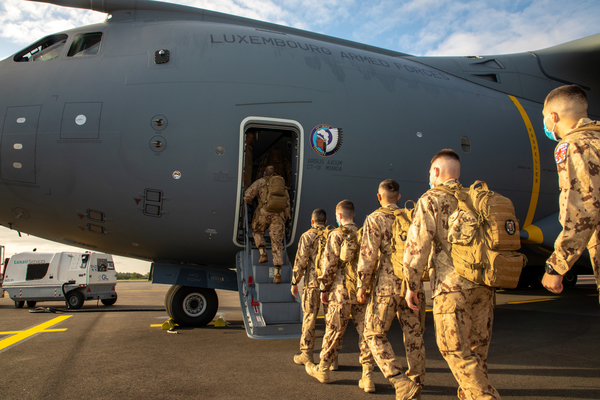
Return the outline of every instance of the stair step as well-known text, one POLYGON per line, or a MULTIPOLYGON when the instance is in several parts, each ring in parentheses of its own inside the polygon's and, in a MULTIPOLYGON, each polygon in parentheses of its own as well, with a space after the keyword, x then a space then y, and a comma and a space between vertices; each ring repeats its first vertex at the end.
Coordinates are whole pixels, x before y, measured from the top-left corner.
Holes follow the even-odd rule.
MULTIPOLYGON (((253 279, 255 283, 272 283, 273 279, 274 271, 275 266, 270 266, 266 264, 254 264, 252 267, 253 275, 253 279)), ((281 270, 281 284, 288 286, 291 281, 292 269, 290 265, 284 265, 281 270)))
POLYGON ((297 323, 301 321, 301 305, 297 302, 282 302, 278 303, 260 303, 260 310, 266 324, 292 323, 293 322, 297 323))
POLYGON ((263 303, 284 302, 293 302, 296 300, 291 293, 290 289, 290 285, 285 283, 278 284, 268 283, 256 283, 255 287, 257 295, 256 301, 263 303))

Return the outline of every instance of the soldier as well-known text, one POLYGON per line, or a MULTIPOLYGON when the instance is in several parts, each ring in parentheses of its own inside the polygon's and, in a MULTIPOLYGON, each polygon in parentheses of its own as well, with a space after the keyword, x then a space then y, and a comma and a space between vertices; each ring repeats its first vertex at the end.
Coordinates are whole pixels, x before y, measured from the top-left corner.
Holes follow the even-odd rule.
POLYGON ((587 118, 588 103, 586 93, 577 85, 560 86, 550 92, 545 100, 543 112, 545 133, 551 139, 560 141, 555 150, 555 155, 561 192, 559 200, 559 220, 563 228, 555 242, 555 250, 547 261, 545 274, 541 283, 551 292, 560 293, 563 289, 562 280, 565 275, 588 247, 598 289, 600 290, 600 253, 598 249, 600 237, 600 124, 587 118))
MULTIPOLYGON (((364 226, 358 265, 358 301, 362 303, 366 301, 367 290, 371 288, 371 295, 366 310, 364 336, 381 371, 395 388, 397 399, 419 399, 425 372, 425 356, 420 315, 419 311, 410 310, 403 297, 403 281, 394 274, 391 258, 391 243, 394 215, 380 211, 375 211, 366 218, 364 226), (402 374, 402 367, 396 357, 386 335, 398 310, 402 317, 400 321, 403 329, 408 366, 407 374, 402 374)), ((400 198, 398 183, 390 179, 380 182, 377 196, 381 206, 393 210, 398 209, 397 202, 400 198)))
POLYGON ((322 272, 318 279, 320 284, 321 301, 328 306, 326 314, 326 330, 323 341, 319 365, 307 363, 305 368, 308 374, 316 378, 323 383, 328 383, 330 366, 337 358, 337 354, 351 314, 353 322, 359 336, 360 355, 359 360, 363 368, 363 375, 358 385, 366 392, 375 392, 375 386, 371 379, 375 363, 370 350, 363 337, 364 327, 365 305, 357 304, 356 297, 356 264, 358 257, 358 239, 356 235, 358 228, 353 221, 355 215, 354 204, 348 200, 342 200, 336 207, 336 220, 340 226, 329 234, 321 262, 322 272))
MULTIPOLYGON (((326 235, 325 227, 327 222, 326 217, 326 212, 321 209, 315 209, 311 216, 311 224, 312 228, 302 234, 299 241, 298 248, 295 260, 291 285, 291 292, 294 297, 298 297, 298 285, 304 274, 304 287, 302 297, 302 309, 303 313, 302 334, 300 341, 300 348, 301 354, 294 356, 294 363, 303 365, 309 362, 314 362, 313 353, 315 338, 315 325, 321 302, 316 270, 317 258, 325 247, 326 235)), ((326 307, 324 304, 324 311, 326 314, 326 307)))
MULTIPOLYGON (((487 357, 492 331, 494 289, 474 283, 458 275, 450 258, 442 248, 451 249, 451 244, 447 241, 448 231, 448 218, 457 208, 458 202, 454 196, 441 190, 429 190, 418 201, 407 237, 404 259, 408 288, 405 299, 413 311, 418 309, 417 293, 425 267, 429 267, 431 282, 436 339, 439 349, 459 384, 458 395, 459 399, 500 399, 499 395, 488 379, 487 366, 487 357)), ((430 187, 442 186, 452 191, 459 190, 460 162, 458 155, 452 150, 444 149, 435 155, 431 161, 430 174, 430 187)))
POLYGON ((285 178, 286 186, 291 187, 292 171, 291 164, 289 160, 285 157, 282 149, 275 147, 269 153, 267 157, 262 160, 258 167, 257 173, 257 177, 262 176, 263 172, 268 165, 273 166, 275 173, 285 178))
POLYGON ((264 206, 268 193, 267 180, 274 175, 274 171, 273 166, 267 166, 264 173, 265 177, 259 179, 252 184, 245 192, 244 199, 248 204, 252 204, 254 197, 258 196, 259 200, 259 205, 253 216, 252 225, 254 241, 259 250, 261 257, 258 263, 264 263, 268 261, 264 236, 264 232, 268 227, 273 256, 273 262, 275 269, 273 283, 281 283, 281 267, 283 264, 283 237, 285 233, 285 221, 290 218, 290 199, 286 190, 285 193, 287 200, 287 206, 284 212, 276 213, 266 211, 264 206))

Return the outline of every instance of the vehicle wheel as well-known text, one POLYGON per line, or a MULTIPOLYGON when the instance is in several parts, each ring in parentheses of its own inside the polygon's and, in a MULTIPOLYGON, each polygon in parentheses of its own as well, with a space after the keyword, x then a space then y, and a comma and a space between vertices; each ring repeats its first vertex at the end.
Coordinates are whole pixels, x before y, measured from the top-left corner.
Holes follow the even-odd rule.
POLYGON ((101 299, 102 304, 106 306, 111 306, 115 304, 117 300, 117 296, 115 292, 115 296, 114 298, 106 299, 101 299))
POLYGON ((194 327, 204 326, 210 322, 214 317, 218 308, 218 297, 214 289, 199 288, 182 286, 177 285, 172 287, 173 291, 171 297, 170 305, 167 312, 172 319, 181 326, 194 327))
POLYGON ((573 273, 572 271, 568 271, 563 277, 563 281, 562 282, 564 287, 567 288, 571 288, 575 286, 577 282, 578 278, 577 274, 573 273))
POLYGON ((37 304, 36 301, 27 301, 26 304, 27 302, 27 307, 30 308, 34 308, 36 305, 37 304))
POLYGON ((24 301, 15 301, 14 304, 15 308, 23 308, 23 307, 25 303, 24 301))
POLYGON ((180 286, 174 285, 170 287, 165 295, 165 308, 167 312, 167 313, 170 317, 172 314, 172 309, 171 307, 173 299, 173 296, 175 292, 180 286))
POLYGON ((82 293, 76 290, 74 290, 68 293, 67 294, 67 301, 69 309, 80 309, 83 305, 84 301, 84 297, 82 293))

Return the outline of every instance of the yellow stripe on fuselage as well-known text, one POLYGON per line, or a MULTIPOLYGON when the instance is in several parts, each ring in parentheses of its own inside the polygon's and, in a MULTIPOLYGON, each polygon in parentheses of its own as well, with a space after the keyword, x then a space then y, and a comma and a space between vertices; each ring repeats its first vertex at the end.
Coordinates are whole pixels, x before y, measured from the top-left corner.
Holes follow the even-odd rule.
POLYGON ((533 165, 533 183, 530 204, 525 221, 522 225, 523 228, 526 228, 532 223, 538 201, 540 188, 540 173, 541 169, 540 164, 539 150, 536 136, 532 125, 526 112, 518 100, 510 94, 509 97, 513 102, 519 111, 527 129, 532 151, 533 165))

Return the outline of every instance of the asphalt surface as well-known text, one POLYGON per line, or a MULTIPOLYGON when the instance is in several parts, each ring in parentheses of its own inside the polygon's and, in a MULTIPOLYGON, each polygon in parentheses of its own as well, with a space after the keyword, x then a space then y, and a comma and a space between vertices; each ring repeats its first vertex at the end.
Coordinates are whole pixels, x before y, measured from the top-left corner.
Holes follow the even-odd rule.
MULTIPOLYGON (((165 311, 51 313, 30 313, 28 308, 15 309, 11 300, 5 297, 0 300, 0 399, 357 399, 392 399, 395 392, 380 372, 375 373, 376 394, 365 394, 357 385, 361 370, 358 361, 357 333, 352 326, 348 327, 340 357, 340 370, 331 374, 333 382, 325 386, 308 376, 302 367, 294 364, 291 357, 298 352, 298 340, 253 340, 248 338, 242 325, 238 293, 219 291, 220 304, 219 311, 230 324, 225 328, 208 327, 193 329, 179 329, 177 335, 157 327, 168 318, 165 311)), ((492 342, 489 355, 489 369, 491 380, 504 399, 600 399, 600 306, 592 277, 580 277, 579 285, 557 296, 542 289, 530 289, 523 291, 498 291, 492 342)), ((456 399, 457 384, 436 346, 431 312, 426 321, 427 374, 422 399, 456 399)), ((116 286, 119 298, 115 306, 107 307, 89 301, 83 306, 85 310, 161 309, 168 286, 137 282, 120 283, 116 286)), ((396 320, 387 335, 398 356, 405 362, 400 326, 396 320)), ((317 324, 317 348, 323 335, 324 324, 321 318, 317 324)), ((60 307, 64 304, 48 302, 37 305, 60 307)))

